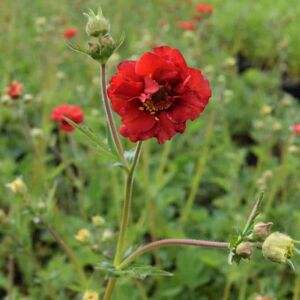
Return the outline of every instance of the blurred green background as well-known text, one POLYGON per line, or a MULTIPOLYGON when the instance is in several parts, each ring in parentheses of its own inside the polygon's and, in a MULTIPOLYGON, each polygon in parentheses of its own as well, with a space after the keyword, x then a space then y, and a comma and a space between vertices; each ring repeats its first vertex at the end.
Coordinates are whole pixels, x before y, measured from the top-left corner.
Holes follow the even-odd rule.
MULTIPOLYGON (((68 50, 63 34, 65 29, 72 26, 80 30, 73 41, 81 45, 87 45, 83 12, 101 5, 105 16, 111 21, 113 35, 116 39, 124 33, 127 40, 109 62, 109 76, 115 72, 117 64, 126 59, 135 59, 155 46, 166 44, 180 49, 190 66, 200 68, 211 83, 213 94, 212 100, 200 119, 188 124, 186 132, 161 146, 151 139, 145 143, 135 182, 132 219, 127 245, 137 246, 153 239, 179 237, 228 241, 230 236, 243 227, 248 213, 259 191, 265 190, 265 197, 260 221, 274 221, 274 229, 288 233, 296 239, 300 239, 300 183, 300 137, 290 131, 291 126, 300 121, 299 91, 300 87, 300 43, 299 32, 300 4, 298 0, 225 1, 213 0, 206 2, 214 7, 214 13, 201 21, 194 20, 196 1, 158 0, 70 1, 2 0, 0 4, 1 94, 5 96, 5 88, 13 79, 23 82, 25 93, 33 96, 7 103, 3 96, 0 107, 0 299, 80 299, 87 288, 103 293, 104 274, 94 269, 97 264, 111 259, 115 245, 123 197, 123 175, 104 157, 100 156, 78 132, 68 135, 58 131, 50 117, 51 109, 62 103, 81 105, 85 114, 85 122, 103 141, 106 137, 106 124, 99 94, 99 67, 95 61, 68 50), (72 249, 89 278, 88 286, 83 283, 47 227, 54 229, 72 249), (27 187, 26 195, 14 195, 5 185, 21 175, 27 187), (81 228, 90 230, 91 242, 83 244, 74 237, 81 228), (196 26, 196 31, 186 31, 175 26, 179 20, 192 21, 196 26), (90 219, 96 215, 104 216, 106 224, 97 229, 90 219), (43 215, 43 223, 36 215, 43 215)), ((113 300, 153 299, 157 300, 170 299, 191 300, 300 299, 300 260, 295 257, 296 272, 292 272, 288 266, 274 264, 261 257, 259 250, 251 261, 244 261, 238 266, 228 266, 226 251, 171 247, 140 258, 139 263, 151 263, 175 274, 172 278, 154 277, 143 280, 119 279, 113 300)), ((128 150, 135 146, 124 140, 128 150)))

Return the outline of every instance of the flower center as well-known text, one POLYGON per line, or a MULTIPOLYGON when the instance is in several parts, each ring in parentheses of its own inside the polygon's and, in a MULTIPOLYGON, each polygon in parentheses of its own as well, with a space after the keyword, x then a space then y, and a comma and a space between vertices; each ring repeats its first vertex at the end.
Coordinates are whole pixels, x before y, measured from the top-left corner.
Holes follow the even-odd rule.
POLYGON ((168 100, 168 95, 165 87, 163 86, 161 86, 157 92, 152 95, 152 97, 143 103, 143 108, 150 112, 150 114, 154 114, 159 111, 168 109, 172 104, 173 103, 168 100))

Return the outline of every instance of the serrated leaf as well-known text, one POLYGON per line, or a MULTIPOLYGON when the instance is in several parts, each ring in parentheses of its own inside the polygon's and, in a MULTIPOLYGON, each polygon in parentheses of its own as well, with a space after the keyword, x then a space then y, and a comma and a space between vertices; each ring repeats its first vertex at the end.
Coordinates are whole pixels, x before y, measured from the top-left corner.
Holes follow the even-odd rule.
POLYGON ((145 279, 146 277, 153 276, 173 276, 173 274, 169 272, 165 271, 153 266, 133 266, 128 269, 123 271, 122 272, 127 275, 126 276, 137 279, 145 279))
POLYGON ((108 157, 116 161, 118 161, 118 157, 114 154, 111 151, 107 146, 106 144, 101 142, 92 131, 91 129, 85 126, 80 125, 74 122, 68 118, 67 117, 63 117, 69 124, 79 130, 91 143, 95 145, 97 150, 108 157))
POLYGON ((97 266, 96 268, 103 271, 110 277, 127 277, 137 279, 144 279, 150 276, 173 276, 173 274, 169 272, 165 271, 153 266, 136 265, 132 265, 132 266, 124 270, 119 270, 115 268, 112 264, 105 262, 104 262, 97 266))

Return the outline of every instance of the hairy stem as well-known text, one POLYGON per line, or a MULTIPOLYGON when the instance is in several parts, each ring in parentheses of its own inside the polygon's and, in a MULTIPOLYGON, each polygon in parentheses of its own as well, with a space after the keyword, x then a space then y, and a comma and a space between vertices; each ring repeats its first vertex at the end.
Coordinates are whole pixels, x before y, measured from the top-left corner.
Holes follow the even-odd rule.
POLYGON ((108 122, 111 135, 117 151, 119 156, 122 161, 126 163, 126 161, 124 157, 124 152, 122 144, 119 137, 118 131, 117 131, 111 108, 109 102, 107 95, 106 88, 106 65, 102 63, 101 68, 101 88, 102 98, 106 116, 108 122))
MULTIPOLYGON (((127 229, 128 225, 131 207, 132 191, 133 182, 135 170, 140 156, 142 146, 142 142, 139 142, 137 146, 132 165, 127 175, 126 181, 125 192, 125 196, 121 219, 120 230, 114 261, 114 265, 117 269, 121 263, 125 245, 127 229)), ((103 300, 108 300, 110 299, 116 282, 115 278, 109 280, 104 296, 103 300)))
POLYGON ((204 240, 184 239, 163 239, 165 240, 161 240, 153 242, 139 248, 125 259, 118 267, 120 269, 124 268, 128 265, 138 257, 145 253, 153 250, 154 249, 162 247, 178 245, 186 245, 200 247, 213 248, 217 248, 228 249, 229 247, 229 243, 225 242, 208 241, 204 240))

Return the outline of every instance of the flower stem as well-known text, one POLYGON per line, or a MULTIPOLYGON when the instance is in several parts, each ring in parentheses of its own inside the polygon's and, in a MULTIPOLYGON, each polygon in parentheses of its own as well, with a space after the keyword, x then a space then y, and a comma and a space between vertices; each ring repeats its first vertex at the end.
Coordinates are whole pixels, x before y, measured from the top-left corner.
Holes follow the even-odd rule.
POLYGON ((122 144, 119 137, 118 131, 117 131, 111 108, 109 102, 107 95, 106 88, 106 66, 105 64, 101 64, 101 88, 102 98, 106 116, 109 126, 111 135, 115 146, 117 151, 120 158, 123 162, 126 162, 124 155, 124 152, 122 144))
MULTIPOLYGON (((126 236, 127 229, 129 220, 131 206, 132 192, 132 188, 133 184, 134 174, 140 155, 142 146, 142 142, 139 142, 136 149, 132 165, 129 171, 126 176, 127 176, 126 180, 125 193, 124 205, 123 207, 120 227, 120 231, 117 246, 116 252, 114 260, 114 265, 117 269, 121 262, 125 244, 126 236)), ((107 300, 111 299, 112 294, 114 287, 116 283, 116 278, 113 278, 108 281, 103 300, 107 300)))
POLYGON ((135 154, 132 165, 127 176, 125 190, 125 198, 124 203, 121 220, 120 230, 118 242, 115 256, 114 261, 114 266, 118 266, 121 262, 124 248, 126 233, 128 225, 129 218, 131 205, 132 192, 132 188, 135 169, 138 162, 139 158, 141 152, 142 142, 139 142, 137 146, 135 154))
POLYGON ((209 147, 214 127, 216 116, 216 111, 213 111, 210 116, 209 122, 207 126, 206 131, 204 138, 202 151, 202 155, 200 155, 197 162, 195 174, 192 181, 191 189, 189 193, 187 201, 182 213, 180 220, 181 224, 185 225, 185 223, 188 219, 191 210, 192 210, 193 206, 196 196, 202 177, 205 166, 206 165, 209 154, 209 147))
POLYGON ((125 259, 118 267, 120 270, 128 265, 138 257, 147 252, 157 248, 169 246, 180 245, 187 245, 199 247, 213 248, 217 248, 228 249, 229 247, 229 243, 225 242, 208 241, 204 240, 186 239, 163 239, 165 240, 161 240, 153 242, 139 248, 125 259))

